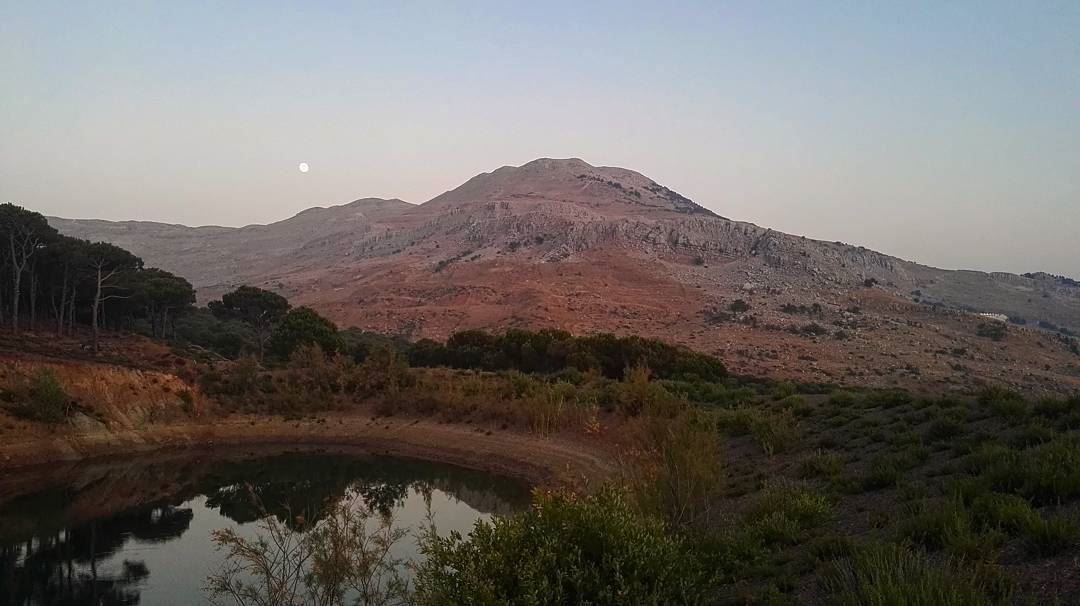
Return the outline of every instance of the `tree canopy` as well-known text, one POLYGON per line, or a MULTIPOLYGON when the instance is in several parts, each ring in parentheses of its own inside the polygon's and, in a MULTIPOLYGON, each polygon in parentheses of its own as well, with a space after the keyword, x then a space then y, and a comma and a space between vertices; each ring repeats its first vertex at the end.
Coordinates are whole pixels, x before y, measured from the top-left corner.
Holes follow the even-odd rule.
POLYGON ((43 317, 50 316, 47 326, 58 334, 73 334, 78 323, 92 326, 96 341, 99 327, 131 328, 144 319, 150 323, 153 336, 164 337, 175 317, 190 310, 195 301, 195 290, 188 281, 163 270, 145 267, 142 259, 121 247, 106 242, 91 242, 59 234, 41 214, 13 204, 0 204, 0 321, 16 332, 25 327, 41 330, 43 317))
POLYGON ((270 340, 270 350, 281 359, 286 359, 302 345, 317 345, 325 352, 335 352, 341 349, 342 342, 335 324, 308 307, 299 307, 288 312, 274 330, 270 340))
POLYGON ((565 331, 548 329, 537 331, 511 329, 499 335, 477 330, 462 331, 451 335, 445 345, 429 340, 417 341, 408 352, 410 364, 417 366, 444 366, 490 370, 516 369, 525 372, 554 372, 569 368, 585 371, 594 370, 610 378, 621 378, 627 368, 645 364, 657 378, 695 377, 705 380, 720 380, 726 376, 726 369, 717 358, 657 340, 633 336, 621 337, 604 333, 576 337, 565 331))
POLYGON ((253 327, 256 333, 258 355, 261 360, 264 353, 264 348, 274 326, 285 317, 291 307, 286 298, 270 291, 246 285, 222 296, 221 301, 213 301, 207 306, 215 316, 223 320, 239 320, 253 327))

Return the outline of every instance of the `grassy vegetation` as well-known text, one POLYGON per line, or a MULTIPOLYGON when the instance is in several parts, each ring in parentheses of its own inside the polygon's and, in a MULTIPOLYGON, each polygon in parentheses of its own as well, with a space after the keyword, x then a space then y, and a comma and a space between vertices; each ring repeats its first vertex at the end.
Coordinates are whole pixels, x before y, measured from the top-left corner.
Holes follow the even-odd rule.
POLYGON ((879 544, 862 547, 849 556, 833 562, 824 577, 823 584, 830 603, 840 606, 984 606, 1011 604, 1009 583, 1001 578, 992 568, 969 567, 957 562, 940 563, 931 561, 924 555, 900 545, 890 544, 879 544))
MULTIPOLYGON (((602 596, 595 575, 610 574, 613 563, 589 555, 598 543, 621 554, 653 576, 619 579, 617 586, 671 601, 677 595, 713 603, 968 604, 1071 602, 1080 598, 1055 570, 1068 569, 1080 555, 1080 398, 1031 400, 999 388, 962 396, 928 397, 895 390, 842 389, 733 378, 711 358, 639 339, 579 338, 550 330, 542 333, 465 334, 446 344, 364 341, 362 356, 340 332, 331 351, 300 338, 287 360, 259 362, 252 356, 198 367, 200 392, 172 391, 181 406, 197 406, 209 394, 223 410, 306 417, 325 410, 358 408, 378 414, 469 424, 486 431, 511 430, 602 442, 626 463, 615 498, 540 501, 540 511, 557 511, 580 538, 572 540, 529 514, 495 523, 480 533, 431 548, 445 563, 462 562, 484 549, 486 566, 463 568, 430 589, 449 603, 506 599, 577 588, 600 603, 618 603, 618 596, 602 596), (685 564, 685 578, 630 549, 620 533, 629 533, 685 564), (505 585, 527 560, 529 586, 505 585), (594 513, 609 505, 622 526, 609 526, 594 513), (574 567, 569 577, 552 576, 553 567, 574 567)), ((58 368, 58 383, 73 401, 107 401, 123 394, 95 394, 58 368)), ((26 385, 32 373, 22 372, 15 384, 26 385)))
MULTIPOLYGON (((564 433, 603 440, 626 453, 627 473, 620 480, 636 513, 661 521, 665 532, 704 565, 705 574, 695 581, 720 603, 994 604, 1013 599, 1072 599, 1072 594, 1056 594, 1061 580, 1012 574, 1030 562, 1059 561, 1063 567, 1080 555, 1080 398, 1031 401, 1005 390, 991 389, 964 397, 922 397, 896 390, 844 390, 718 377, 706 378, 687 369, 701 360, 656 357, 657 350, 626 341, 608 361, 579 367, 575 356, 534 357, 523 344, 537 343, 534 337, 482 338, 473 335, 442 350, 458 368, 408 366, 416 351, 373 350, 361 364, 344 354, 329 355, 312 346, 297 350, 284 368, 267 371, 251 361, 233 363, 204 386, 239 408, 305 414, 316 400, 320 407, 351 406, 360 401, 373 403, 379 414, 423 417, 509 428, 545 435, 564 433), (643 357, 635 361, 626 351, 644 352, 666 362, 657 374, 643 357), (512 351, 503 361, 493 362, 494 345, 512 351), (626 362, 617 373, 612 370, 616 359, 626 362)), ((444 550, 445 557, 467 554, 466 542, 444 550)))

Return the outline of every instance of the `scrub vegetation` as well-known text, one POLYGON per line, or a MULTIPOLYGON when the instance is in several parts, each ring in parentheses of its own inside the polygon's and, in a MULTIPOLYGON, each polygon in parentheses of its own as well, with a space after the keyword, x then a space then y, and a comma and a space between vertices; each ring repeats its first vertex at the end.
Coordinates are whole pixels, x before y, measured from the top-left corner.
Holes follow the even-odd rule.
MULTIPOLYGON (((60 237, 35 214, 7 204, 0 208, 0 227, 8 245, 0 316, 14 334, 49 326, 58 337, 90 333, 89 351, 97 352, 104 329, 141 333, 171 346, 174 375, 112 366, 83 367, 50 361, 0 367, 0 407, 10 416, 55 428, 96 422, 95 408, 138 401, 142 416, 129 425, 240 414, 312 418, 330 411, 468 425, 484 432, 509 431, 595 442, 617 455, 623 471, 604 486, 570 486, 536 494, 532 508, 511 517, 480 523, 468 536, 427 536, 411 588, 380 560, 368 560, 350 545, 390 545, 397 535, 371 536, 341 510, 337 527, 314 528, 297 541, 278 526, 267 529, 292 548, 289 557, 319 564, 329 591, 313 576, 295 577, 293 603, 311 595, 326 603, 375 574, 395 579, 389 595, 373 584, 372 597, 433 604, 574 603, 607 604, 947 604, 1078 603, 1080 584, 1070 573, 1080 555, 1080 397, 1034 400, 1000 388, 949 396, 786 383, 733 376, 712 356, 651 339, 604 334, 576 335, 557 330, 464 331, 441 341, 414 342, 338 327, 312 309, 293 306, 279 294, 245 285, 200 309, 183 278, 148 268, 124 250, 60 237)), ((215 539, 246 567, 273 560, 272 547, 221 533, 215 539)), ((226 569, 213 585, 217 601, 253 599, 259 588, 231 586, 226 569)), ((783 311, 813 317, 818 310, 791 304, 783 311)), ((824 335, 813 322, 798 331, 808 337, 824 335)), ((1008 339, 986 325, 979 332, 988 339, 1008 339)), ((736 300, 731 313, 749 311, 736 300)))
POLYGON ((426 603, 541 603, 537 596, 564 596, 559 603, 625 604, 625 595, 643 596, 638 603, 1002 604, 1076 600, 1078 588, 1054 570, 1068 569, 1080 554, 1080 398, 1031 400, 996 387, 965 396, 938 397, 897 391, 842 390, 731 377, 715 359, 647 340, 598 335, 581 338, 555 331, 490 334, 470 330, 443 343, 370 342, 360 355, 343 346, 329 354, 316 344, 300 345, 287 360, 261 365, 247 357, 203 375, 203 389, 229 409, 302 416, 369 403, 379 415, 424 418, 546 435, 572 435, 605 443, 623 454, 625 473, 606 487, 537 495, 533 509, 514 517, 479 524, 472 535, 430 540, 414 598, 426 603), (616 569, 635 576, 605 584, 616 569))

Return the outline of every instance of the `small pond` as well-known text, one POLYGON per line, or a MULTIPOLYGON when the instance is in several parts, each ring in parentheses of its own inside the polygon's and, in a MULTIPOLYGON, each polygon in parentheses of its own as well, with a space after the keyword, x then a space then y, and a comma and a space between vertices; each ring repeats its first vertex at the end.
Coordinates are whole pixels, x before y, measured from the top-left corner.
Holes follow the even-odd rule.
POLYGON ((410 561, 417 556, 416 533, 433 523, 441 535, 455 530, 467 533, 476 520, 512 513, 528 504, 528 487, 517 481, 445 465, 337 451, 225 451, 196 454, 185 452, 138 455, 135 460, 101 460, 4 473, 0 480, 0 606, 162 604, 205 604, 207 577, 221 569, 226 555, 212 541, 212 531, 231 528, 241 537, 256 538, 265 531, 259 520, 263 511, 288 524, 298 516, 317 521, 331 505, 349 499, 382 516, 391 515, 395 526, 410 532, 392 548, 394 557, 410 561))

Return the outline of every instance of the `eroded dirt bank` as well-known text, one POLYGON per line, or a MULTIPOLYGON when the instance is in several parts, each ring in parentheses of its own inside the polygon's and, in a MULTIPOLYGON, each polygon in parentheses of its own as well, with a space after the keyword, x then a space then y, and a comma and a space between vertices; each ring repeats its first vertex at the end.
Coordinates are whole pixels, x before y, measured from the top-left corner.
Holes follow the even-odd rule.
POLYGON ((19 419, 0 405, 0 471, 108 456, 137 456, 161 450, 269 446, 347 447, 355 452, 436 461, 524 480, 533 485, 551 485, 566 482, 599 481, 616 473, 616 456, 599 441, 580 434, 542 437, 511 427, 474 423, 447 423, 401 416, 375 416, 370 407, 360 404, 347 410, 318 412, 299 420, 260 414, 230 414, 173 371, 189 365, 159 345, 140 339, 126 339, 113 344, 118 356, 132 361, 126 364, 64 358, 0 349, 0 394, 9 393, 9 406, 25 397, 25 386, 35 374, 46 370, 54 375, 72 401, 75 412, 66 423, 51 425, 19 419), (170 363, 160 370, 149 369, 149 362, 162 359, 170 363))
POLYGON ((81 460, 93 457, 124 455, 138 456, 164 449, 187 448, 198 449, 239 446, 320 446, 347 447, 357 452, 436 461, 521 479, 535 485, 549 485, 565 482, 600 481, 616 472, 615 456, 599 448, 581 441, 409 419, 383 418, 353 414, 325 414, 300 421, 261 416, 234 416, 197 423, 153 424, 137 429, 102 430, 87 432, 63 430, 53 434, 20 437, 9 435, 0 446, 0 470, 38 466, 52 462, 81 460))

